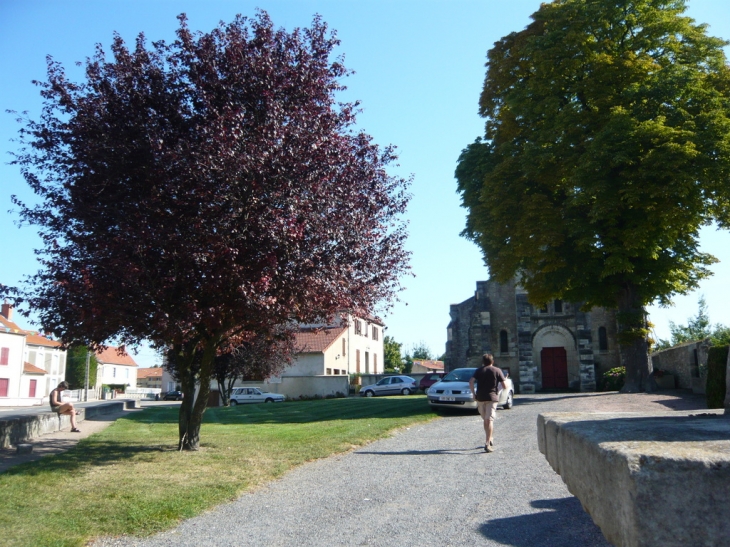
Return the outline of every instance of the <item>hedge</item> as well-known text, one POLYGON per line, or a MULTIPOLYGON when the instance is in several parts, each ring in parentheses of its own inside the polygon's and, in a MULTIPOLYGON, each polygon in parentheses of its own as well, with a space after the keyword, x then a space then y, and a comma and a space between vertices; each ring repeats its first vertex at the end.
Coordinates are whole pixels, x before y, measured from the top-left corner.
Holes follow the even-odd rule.
POLYGON ((726 369, 729 349, 730 351, 730 346, 715 346, 710 348, 708 354, 706 396, 707 406, 709 409, 718 408, 723 408, 726 394, 726 369))

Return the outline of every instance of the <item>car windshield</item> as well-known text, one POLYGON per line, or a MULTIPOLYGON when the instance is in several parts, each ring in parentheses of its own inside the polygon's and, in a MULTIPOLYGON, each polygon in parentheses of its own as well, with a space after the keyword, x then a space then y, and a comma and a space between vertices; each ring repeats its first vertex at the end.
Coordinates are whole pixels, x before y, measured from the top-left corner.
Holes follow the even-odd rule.
POLYGON ((448 373, 442 380, 444 382, 468 382, 471 378, 476 370, 476 368, 462 368, 460 369, 456 369, 448 373))

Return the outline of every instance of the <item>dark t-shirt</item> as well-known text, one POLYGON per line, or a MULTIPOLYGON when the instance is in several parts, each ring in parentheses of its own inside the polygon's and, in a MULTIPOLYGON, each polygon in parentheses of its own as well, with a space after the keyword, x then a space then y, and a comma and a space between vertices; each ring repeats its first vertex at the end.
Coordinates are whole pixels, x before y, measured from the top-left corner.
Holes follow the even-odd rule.
POLYGON ((506 381, 504 375, 500 368, 490 365, 491 366, 477 368, 473 375, 476 382, 476 397, 477 401, 489 401, 496 402, 500 399, 498 397, 499 383, 506 381))

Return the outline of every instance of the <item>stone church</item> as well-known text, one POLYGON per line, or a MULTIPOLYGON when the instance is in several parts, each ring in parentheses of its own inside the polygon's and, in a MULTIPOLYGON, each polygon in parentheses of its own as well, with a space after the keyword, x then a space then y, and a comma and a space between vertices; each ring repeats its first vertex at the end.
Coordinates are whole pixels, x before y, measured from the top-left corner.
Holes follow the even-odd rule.
POLYGON ((446 347, 446 363, 448 369, 479 366, 483 353, 493 353, 497 367, 509 370, 518 393, 533 393, 538 390, 566 390, 595 391, 597 378, 604 372, 620 365, 619 349, 616 340, 616 316, 613 310, 594 308, 587 312, 580 311, 581 304, 555 300, 540 308, 530 304, 525 290, 516 282, 501 284, 491 281, 479 281, 473 296, 461 303, 451 305, 446 347))

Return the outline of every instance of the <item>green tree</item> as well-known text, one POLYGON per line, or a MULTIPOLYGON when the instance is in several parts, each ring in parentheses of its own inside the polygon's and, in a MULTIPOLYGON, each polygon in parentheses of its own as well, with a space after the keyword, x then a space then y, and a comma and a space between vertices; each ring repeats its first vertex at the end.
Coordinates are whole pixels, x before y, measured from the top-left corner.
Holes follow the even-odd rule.
POLYGON ((698 301, 698 311, 696 316, 688 318, 687 325, 677 324, 672 321, 669 322, 670 332, 671 336, 670 340, 660 340, 656 347, 657 350, 666 349, 686 342, 703 340, 709 338, 713 346, 730 345, 730 328, 720 324, 712 325, 710 319, 705 298, 701 296, 698 301))
POLYGON ((408 353, 406 353, 403 359, 403 365, 402 369, 405 374, 411 374, 413 366, 415 360, 429 360, 433 359, 430 349, 423 340, 414 345, 408 353))
POLYGON ((727 42, 707 35, 705 27, 684 16, 685 0, 618 0, 613 2, 560 0, 542 5, 527 28, 500 39, 488 53, 488 69, 480 101, 480 114, 486 118, 485 138, 470 144, 460 155, 456 175, 463 205, 469 211, 463 235, 480 245, 493 278, 504 283, 517 275, 535 304, 556 298, 618 310, 620 352, 627 369, 625 391, 641 391, 651 370, 648 352, 646 306, 655 301, 667 305, 674 294, 686 294, 711 274, 707 267, 717 259, 698 250, 698 228, 714 220, 726 228, 730 219, 728 176, 730 172, 730 73, 723 50, 727 42))
POLYGON ((403 366, 401 352, 402 344, 395 341, 393 337, 385 335, 384 340, 384 350, 385 372, 396 372, 401 370, 403 366))
POLYGON ((74 346, 67 351, 65 380, 68 382, 71 389, 81 389, 85 387, 85 378, 87 353, 90 353, 89 368, 89 386, 93 387, 96 383, 97 371, 98 362, 93 352, 90 352, 86 346, 74 346))

